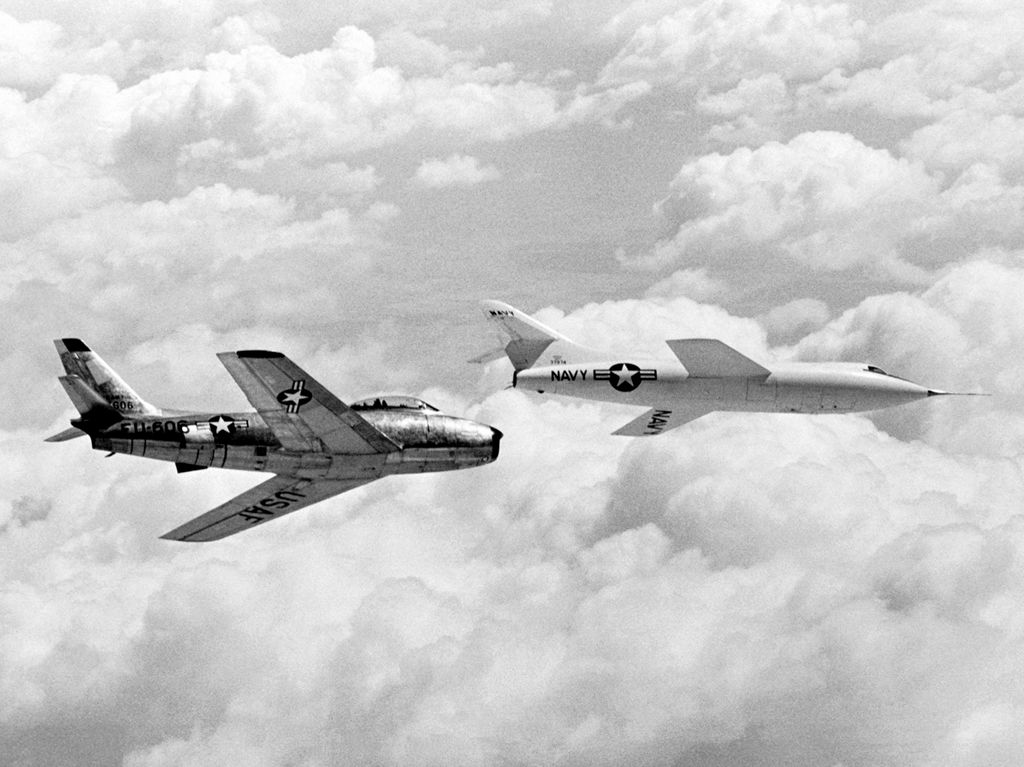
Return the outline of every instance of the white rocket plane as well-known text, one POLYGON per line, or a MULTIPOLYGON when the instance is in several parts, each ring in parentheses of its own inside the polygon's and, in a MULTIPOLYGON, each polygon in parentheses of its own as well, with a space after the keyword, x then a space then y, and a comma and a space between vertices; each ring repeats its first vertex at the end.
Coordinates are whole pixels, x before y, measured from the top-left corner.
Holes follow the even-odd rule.
POLYGON ((471 361, 487 362, 506 354, 514 366, 513 387, 531 391, 649 407, 647 411, 613 433, 626 436, 651 436, 661 434, 715 411, 824 414, 875 410, 951 393, 918 385, 869 364, 842 362, 789 362, 766 367, 717 339, 697 338, 665 341, 678 360, 666 362, 634 354, 617 354, 583 347, 526 314, 502 302, 489 300, 481 303, 488 320, 500 331, 507 344, 503 347, 471 361))

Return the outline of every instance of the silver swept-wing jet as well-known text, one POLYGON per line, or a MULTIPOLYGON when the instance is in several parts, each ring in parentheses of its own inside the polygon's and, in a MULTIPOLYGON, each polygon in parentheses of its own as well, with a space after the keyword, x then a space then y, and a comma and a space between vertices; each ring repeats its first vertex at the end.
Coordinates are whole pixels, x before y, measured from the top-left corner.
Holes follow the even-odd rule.
POLYGON ((256 411, 245 413, 193 413, 160 409, 143 400, 94 352, 79 339, 67 338, 54 341, 66 374, 59 379, 79 413, 70 428, 46 440, 58 442, 89 435, 94 449, 173 462, 180 473, 212 467, 268 472, 275 476, 161 536, 170 540, 201 542, 221 539, 389 475, 451 470, 484 465, 497 459, 502 432, 484 424, 443 414, 419 399, 402 396, 377 397, 346 405, 280 352, 254 350, 217 354, 256 411))
POLYGON ((648 407, 645 412, 613 433, 625 436, 656 436, 716 411, 731 411, 822 414, 876 410, 952 392, 930 389, 890 374, 873 365, 843 362, 793 362, 766 367, 717 339, 679 339, 666 341, 676 361, 657 360, 633 354, 621 355, 584 347, 508 304, 489 300, 481 303, 486 318, 498 330, 504 346, 470 361, 487 362, 506 355, 514 367, 513 386, 524 390, 648 407))

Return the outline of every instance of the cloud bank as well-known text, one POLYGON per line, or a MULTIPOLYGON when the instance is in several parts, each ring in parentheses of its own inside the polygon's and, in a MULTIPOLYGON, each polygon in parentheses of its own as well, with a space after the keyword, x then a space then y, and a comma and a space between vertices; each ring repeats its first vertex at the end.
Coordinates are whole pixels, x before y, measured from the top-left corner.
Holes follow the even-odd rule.
POLYGON ((468 2, 289 7, 277 2, 169 5, 9 4, 0 18, 0 259, 5 331, 0 337, 0 757, 15 765, 261 765, 405 764, 1016 765, 1021 755, 1024 466, 1022 192, 1019 9, 1014 3, 642 2, 468 2), (83 336, 150 400, 170 406, 244 408, 244 400, 213 355, 228 348, 284 350, 344 400, 399 390, 503 429, 502 458, 487 468, 435 476, 390 478, 215 546, 172 546, 156 536, 255 483, 255 475, 213 471, 180 476, 158 463, 91 453, 83 443, 42 444, 70 415, 48 337, 83 336), (879 414, 833 418, 716 414, 651 441, 610 437, 634 410, 506 392, 507 362, 476 371, 462 363, 485 343, 474 302, 487 296, 511 301, 584 344, 667 356, 664 338, 718 337, 757 359, 862 360, 939 389, 990 392, 991 398, 938 399, 879 414))

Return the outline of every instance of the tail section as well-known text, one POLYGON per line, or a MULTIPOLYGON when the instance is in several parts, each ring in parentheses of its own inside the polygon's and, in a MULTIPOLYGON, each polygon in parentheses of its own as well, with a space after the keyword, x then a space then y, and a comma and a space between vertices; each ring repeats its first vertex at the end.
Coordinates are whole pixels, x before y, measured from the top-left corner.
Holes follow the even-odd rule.
POLYGON ((144 400, 94 352, 79 339, 66 338, 54 341, 66 374, 58 379, 82 418, 72 421, 74 428, 53 436, 47 441, 63 441, 74 437, 76 429, 87 431, 89 426, 105 427, 120 420, 126 416, 159 414, 160 410, 144 400))
POLYGON ((526 314, 502 302, 488 300, 480 302, 486 317, 499 332, 505 344, 502 349, 482 355, 474 360, 482 362, 497 358, 502 351, 507 355, 517 372, 538 365, 568 364, 601 358, 607 355, 599 351, 578 345, 566 337, 526 314))

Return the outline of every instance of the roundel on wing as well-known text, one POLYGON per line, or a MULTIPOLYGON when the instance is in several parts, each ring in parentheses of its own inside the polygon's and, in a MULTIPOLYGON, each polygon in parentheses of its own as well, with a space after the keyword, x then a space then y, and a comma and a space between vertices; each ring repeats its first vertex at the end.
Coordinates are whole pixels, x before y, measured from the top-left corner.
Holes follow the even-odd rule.
POLYGON ((278 393, 276 396, 277 401, 284 405, 287 413, 294 413, 298 412, 299 408, 311 400, 313 395, 309 390, 305 388, 305 381, 293 381, 291 387, 278 393))

